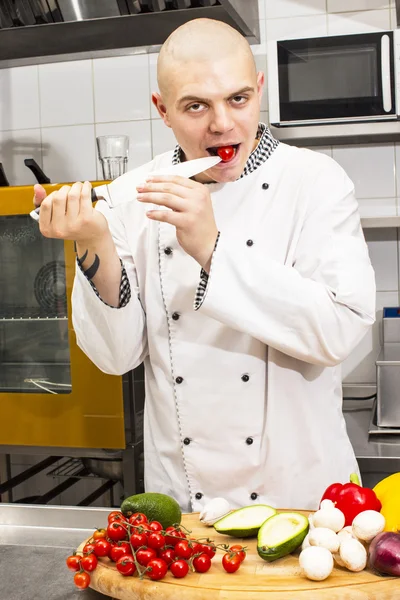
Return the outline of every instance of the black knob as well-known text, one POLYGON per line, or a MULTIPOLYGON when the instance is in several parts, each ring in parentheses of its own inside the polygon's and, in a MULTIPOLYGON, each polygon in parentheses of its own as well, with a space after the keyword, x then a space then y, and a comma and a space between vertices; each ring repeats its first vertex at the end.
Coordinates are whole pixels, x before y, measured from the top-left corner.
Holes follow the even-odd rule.
POLYGON ((258 494, 254 492, 253 492, 250 497, 251 497, 252 500, 256 500, 258 496, 258 494))
POLYGON ((165 249, 164 247, 164 252, 167 256, 171 255, 173 251, 172 248, 168 247, 166 247, 165 249))
POLYGON ((250 239, 246 241, 247 246, 250 247, 252 246, 254 242, 252 242, 254 241, 250 239))
POLYGON ((179 320, 180 316, 181 315, 177 312, 174 312, 172 315, 172 319, 176 321, 179 320))
POLYGON ((203 494, 199 492, 197 493, 196 493, 195 497, 198 501, 199 500, 203 497, 203 494))
POLYGON ((186 437, 183 441, 185 445, 189 445, 191 441, 190 438, 186 437))
POLYGON ((252 437, 248 437, 246 440, 246 444, 251 445, 252 445, 254 440, 253 439, 252 437))
POLYGON ((248 374, 243 374, 241 377, 242 381, 244 382, 248 382, 250 378, 248 374))
POLYGON ((183 382, 183 378, 180 376, 176 377, 176 380, 175 380, 177 384, 181 384, 183 382))
POLYGON ((262 185, 262 189, 265 190, 267 190, 269 188, 269 184, 267 183, 263 183, 262 185))

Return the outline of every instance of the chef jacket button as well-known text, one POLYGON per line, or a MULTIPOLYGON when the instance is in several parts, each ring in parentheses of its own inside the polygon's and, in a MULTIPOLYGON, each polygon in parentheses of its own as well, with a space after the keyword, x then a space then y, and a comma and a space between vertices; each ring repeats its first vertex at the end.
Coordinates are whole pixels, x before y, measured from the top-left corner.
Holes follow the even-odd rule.
POLYGON ((262 189, 265 190, 267 190, 269 188, 269 184, 267 183, 263 183, 262 185, 262 189))
POLYGON ((251 445, 252 445, 254 440, 253 439, 252 437, 248 437, 246 440, 246 444, 251 445))
POLYGON ((252 495, 250 496, 252 500, 256 500, 258 498, 258 494, 254 492, 250 494, 252 495))
POLYGON ((250 247, 252 246, 254 242, 252 242, 254 241, 250 239, 246 241, 247 246, 250 247))
POLYGON ((195 494, 195 498, 198 500, 200 500, 203 496, 203 494, 199 492, 198 492, 195 494))
POLYGON ((244 382, 248 382, 250 378, 248 374, 243 374, 241 377, 242 381, 244 382))
POLYGON ((172 315, 172 319, 176 321, 179 320, 180 316, 181 315, 177 312, 174 312, 172 315))
POLYGON ((179 376, 175 378, 177 379, 175 380, 177 384, 181 384, 183 381, 183 377, 179 376))
POLYGON ((173 251, 171 247, 165 247, 164 249, 164 253, 168 256, 172 254, 173 251))
POLYGON ((185 445, 189 445, 191 442, 190 438, 186 437, 183 441, 185 445))

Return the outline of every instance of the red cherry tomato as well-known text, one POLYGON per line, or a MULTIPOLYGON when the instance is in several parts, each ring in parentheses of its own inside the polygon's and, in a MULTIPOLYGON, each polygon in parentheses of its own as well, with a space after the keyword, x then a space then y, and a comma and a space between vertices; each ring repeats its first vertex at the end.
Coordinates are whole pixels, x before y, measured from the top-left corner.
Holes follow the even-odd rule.
POLYGON ((96 541, 94 549, 94 554, 98 557, 103 557, 108 556, 111 549, 111 544, 108 540, 100 538, 96 541))
POLYGON ((241 564, 241 560, 238 554, 233 554, 228 552, 223 556, 222 560, 222 564, 225 571, 229 573, 233 573, 237 571, 239 568, 241 564))
POLYGON ((121 558, 126 556, 131 555, 131 549, 129 544, 127 543, 123 543, 119 545, 117 544, 112 547, 109 554, 110 559, 114 562, 116 562, 121 558))
POLYGON ((188 559, 192 556, 193 552, 188 540, 183 540, 178 542, 175 546, 175 552, 177 557, 182 558, 187 560, 188 559))
POLYGON ((224 161, 228 161, 232 159, 235 154, 235 148, 232 146, 222 146, 217 149, 217 153, 220 158, 224 161))
POLYGON ((230 548, 230 552, 234 552, 235 553, 240 557, 242 563, 244 561, 246 556, 246 552, 241 545, 232 545, 230 548))
POLYGON ((201 544, 201 548, 197 550, 208 555, 210 558, 211 559, 215 556, 216 550, 216 548, 214 544, 213 543, 209 544, 201 544))
POLYGON ((165 561, 169 567, 170 566, 172 562, 173 562, 176 556, 173 548, 168 548, 160 550, 158 556, 165 561))
POLYGON ((182 578, 186 576, 189 570, 189 568, 188 563, 184 560, 180 559, 173 562, 170 566, 170 570, 174 577, 177 578, 182 578))
POLYGON ((97 529, 93 534, 93 536, 92 536, 95 541, 102 539, 106 537, 106 530, 104 529, 97 529))
POLYGON ((141 533, 135 532, 130 537, 130 543, 134 549, 136 549, 142 546, 146 546, 147 544, 147 535, 145 532, 141 533))
POLYGON ((164 535, 158 532, 153 532, 148 535, 147 542, 148 547, 152 548, 156 550, 163 548, 165 545, 165 539, 164 535))
POLYGON ((73 571, 79 571, 80 569, 80 563, 81 557, 80 557, 76 555, 71 555, 66 559, 66 563, 68 568, 73 571))
MULTIPOLYGON (((140 548, 136 553, 136 558, 139 564, 143 566, 147 566, 150 561, 156 558, 157 558, 157 551, 151 548, 140 548)), ((164 558, 162 557, 160 556, 160 558, 164 558)))
POLYGON ((98 559, 94 553, 84 556, 81 560, 81 567, 84 571, 89 572, 90 572, 94 571, 98 563, 98 559))
POLYGON ((90 576, 88 573, 84 572, 80 572, 75 574, 74 578, 74 582, 76 586, 80 589, 84 589, 88 587, 90 583, 90 576))
POLYGON ((196 571, 200 573, 204 573, 206 572, 210 569, 211 565, 211 559, 207 554, 203 553, 193 559, 193 566, 196 571))
POLYGON ((148 520, 145 514, 137 512, 131 515, 128 520, 131 525, 147 525, 148 521, 148 520))
POLYGON ((180 530, 175 528, 172 526, 168 527, 167 526, 165 541, 166 545, 174 546, 182 539, 186 539, 186 535, 180 530))
POLYGON ((95 544, 93 543, 86 543, 82 551, 84 555, 91 553, 94 551, 95 544))
POLYGON ((107 528, 107 535, 110 540, 115 541, 120 541, 126 539, 128 535, 127 530, 127 528, 123 526, 119 523, 114 521, 109 524, 107 528))
POLYGON ((108 523, 109 523, 115 520, 123 522, 126 522, 127 519, 125 517, 122 513, 121 511, 113 511, 109 513, 108 518, 108 523))
POLYGON ((147 525, 147 529, 154 532, 158 532, 163 530, 163 527, 161 523, 157 521, 152 521, 147 525))
POLYGON ((121 558, 117 561, 116 566, 117 569, 122 575, 127 576, 133 575, 135 573, 136 567, 134 560, 132 556, 126 556, 121 558))
POLYGON ((153 580, 158 580, 162 579, 166 575, 168 568, 167 564, 163 559, 157 558, 150 561, 147 566, 148 571, 147 572, 148 577, 153 580))

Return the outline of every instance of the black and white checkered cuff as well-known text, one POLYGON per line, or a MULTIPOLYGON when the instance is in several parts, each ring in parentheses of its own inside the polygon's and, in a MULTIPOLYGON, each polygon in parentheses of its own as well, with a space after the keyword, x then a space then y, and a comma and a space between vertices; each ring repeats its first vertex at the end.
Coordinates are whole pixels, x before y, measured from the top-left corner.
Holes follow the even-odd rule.
POLYGON ((97 296, 103 303, 112 308, 120 308, 125 307, 128 303, 131 297, 131 291, 129 279, 122 261, 120 258, 121 270, 121 277, 119 295, 119 307, 114 307, 105 302, 101 297, 96 287, 92 281, 86 276, 85 272, 82 267, 79 260, 77 258, 77 263, 81 271, 89 282, 93 290, 97 296))
POLYGON ((213 251, 213 255, 211 260, 210 271, 209 275, 202 267, 200 274, 200 281, 196 291, 194 303, 194 310, 198 310, 203 303, 207 292, 208 284, 211 275, 213 258, 218 242, 220 235, 219 231, 218 234, 213 251))

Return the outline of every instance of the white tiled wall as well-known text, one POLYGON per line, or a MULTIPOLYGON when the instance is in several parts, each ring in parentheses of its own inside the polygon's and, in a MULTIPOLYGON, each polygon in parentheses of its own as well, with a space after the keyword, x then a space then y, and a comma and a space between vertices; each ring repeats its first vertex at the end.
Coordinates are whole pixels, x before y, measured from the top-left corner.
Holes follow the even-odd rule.
MULTIPOLYGON (((23 164, 24 157, 34 157, 53 182, 102 178, 96 155, 95 135, 126 133, 130 139, 129 167, 132 168, 173 147, 175 141, 172 131, 165 127, 150 101, 151 91, 157 91, 156 70, 157 55, 137 54, 127 56, 42 65, 0 70, 0 156, 11 184, 30 184, 34 182, 33 175, 23 164)), ((258 0, 262 43, 253 47, 258 69, 266 71, 266 42, 272 39, 391 29, 396 27, 394 0, 258 0)), ((330 155, 342 165, 354 182, 362 215, 400 215, 400 144, 370 145, 364 146, 342 146, 317 149, 330 155)), ((366 234, 377 277, 378 293, 378 320, 383 306, 399 303, 398 231, 391 229, 366 234)), ((344 378, 350 382, 375 382, 375 360, 379 350, 379 323, 343 365, 344 378)), ((262 119, 268 122, 268 100, 265 92, 262 108, 262 119)))

